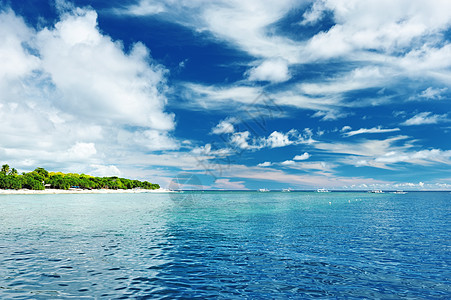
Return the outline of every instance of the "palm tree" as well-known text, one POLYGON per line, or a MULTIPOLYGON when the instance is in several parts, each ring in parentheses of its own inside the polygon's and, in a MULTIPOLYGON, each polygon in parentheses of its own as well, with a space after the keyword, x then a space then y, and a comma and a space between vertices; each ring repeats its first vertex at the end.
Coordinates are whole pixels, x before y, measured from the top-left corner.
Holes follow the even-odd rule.
POLYGON ((18 174, 18 171, 14 168, 12 168, 9 173, 9 175, 13 175, 14 176, 18 174))
POLYGON ((9 165, 8 164, 4 164, 3 166, 2 164, 1 170, 0 172, 6 175, 9 171, 10 169, 9 165))

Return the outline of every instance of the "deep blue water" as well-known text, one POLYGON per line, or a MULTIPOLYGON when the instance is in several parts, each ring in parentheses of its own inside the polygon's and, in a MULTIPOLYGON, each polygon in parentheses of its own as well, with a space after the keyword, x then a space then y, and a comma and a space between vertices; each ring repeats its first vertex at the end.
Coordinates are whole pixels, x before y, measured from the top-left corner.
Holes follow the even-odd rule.
POLYGON ((140 299, 207 298, 323 298, 442 299, 451 298, 451 192, 412 192, 404 195, 356 193, 309 193, 205 192, 201 193, 167 194, 59 195, 0 196, 0 299, 47 299, 136 298, 140 299))

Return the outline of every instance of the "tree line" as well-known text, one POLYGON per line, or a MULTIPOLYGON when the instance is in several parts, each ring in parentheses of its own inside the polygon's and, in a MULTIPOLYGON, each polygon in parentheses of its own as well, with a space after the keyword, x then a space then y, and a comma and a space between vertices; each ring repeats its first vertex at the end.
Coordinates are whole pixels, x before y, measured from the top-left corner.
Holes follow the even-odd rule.
POLYGON ((152 189, 157 189, 161 187, 157 184, 153 184, 147 181, 142 181, 116 177, 98 177, 82 174, 71 173, 49 172, 43 168, 37 168, 31 172, 19 174, 15 168, 11 168, 5 163, 0 170, 0 189, 20 189, 43 190, 47 187, 48 188, 68 190, 70 188, 93 189, 131 189, 135 188, 152 189))

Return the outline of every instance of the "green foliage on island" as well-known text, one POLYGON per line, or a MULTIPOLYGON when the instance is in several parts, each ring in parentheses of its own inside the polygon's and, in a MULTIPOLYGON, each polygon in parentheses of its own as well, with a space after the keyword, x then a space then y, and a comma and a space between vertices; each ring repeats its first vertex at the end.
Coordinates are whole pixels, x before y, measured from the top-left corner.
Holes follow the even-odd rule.
POLYGON ((92 189, 131 189, 135 188, 150 189, 157 189, 161 187, 157 184, 153 184, 147 181, 134 180, 116 177, 96 177, 88 175, 72 173, 50 172, 42 168, 37 168, 31 172, 19 174, 15 168, 11 168, 6 164, 1 167, 0 174, 0 189, 20 189, 43 190, 46 188, 61 189, 68 190, 69 188, 92 189))

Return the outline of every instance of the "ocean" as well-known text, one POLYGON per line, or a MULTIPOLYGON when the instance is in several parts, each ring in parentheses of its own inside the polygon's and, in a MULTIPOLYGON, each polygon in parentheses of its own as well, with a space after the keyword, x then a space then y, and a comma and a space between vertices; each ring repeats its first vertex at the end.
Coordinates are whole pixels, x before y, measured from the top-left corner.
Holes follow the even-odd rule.
POLYGON ((406 194, 350 192, 317 193, 313 192, 184 192, 186 193, 155 194, 0 195, 0 299, 187 299, 198 298, 257 299, 316 298, 361 299, 451 299, 451 192, 410 192, 406 194))

